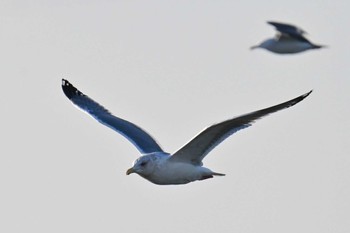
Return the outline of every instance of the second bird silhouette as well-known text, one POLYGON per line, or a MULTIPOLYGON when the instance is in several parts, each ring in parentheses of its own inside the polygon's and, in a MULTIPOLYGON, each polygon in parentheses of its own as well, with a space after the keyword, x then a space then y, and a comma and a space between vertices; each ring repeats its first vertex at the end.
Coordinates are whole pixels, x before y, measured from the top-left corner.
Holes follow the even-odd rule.
POLYGON ((268 24, 273 25, 278 32, 277 33, 274 38, 267 39, 258 45, 252 46, 251 49, 262 48, 274 53, 281 54, 293 54, 302 52, 313 49, 319 49, 327 46, 314 44, 304 37, 305 31, 300 28, 293 25, 289 24, 282 23, 269 21, 268 24))

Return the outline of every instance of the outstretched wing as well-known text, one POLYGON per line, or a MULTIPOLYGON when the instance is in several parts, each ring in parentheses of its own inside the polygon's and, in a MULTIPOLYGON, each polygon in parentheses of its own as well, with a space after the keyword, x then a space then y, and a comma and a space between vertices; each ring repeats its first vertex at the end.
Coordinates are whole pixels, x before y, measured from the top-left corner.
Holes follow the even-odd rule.
POLYGON ((274 26, 278 32, 279 31, 281 34, 280 36, 282 39, 286 37, 290 37, 298 40, 301 41, 309 42, 309 40, 308 40, 303 36, 306 32, 300 28, 290 24, 281 23, 277 22, 268 21, 267 23, 274 26))
POLYGON ((132 123, 117 117, 113 115, 107 110, 102 106, 81 92, 76 88, 68 81, 62 78, 62 87, 63 91, 68 98, 77 106, 81 109, 89 114, 98 121, 108 127, 116 131, 124 136, 136 146, 139 151, 143 154, 155 152, 161 152, 163 151, 159 145, 149 134, 139 127, 132 123))
POLYGON ((296 104, 301 101, 309 95, 312 91, 288 101, 271 107, 260 110, 237 117, 214 125, 207 128, 200 133, 175 153, 169 158, 173 161, 177 161, 182 162, 191 163, 195 165, 202 165, 202 159, 216 146, 228 137, 234 133, 240 130, 248 127, 252 125, 254 121, 265 116, 269 114, 292 106, 296 104))

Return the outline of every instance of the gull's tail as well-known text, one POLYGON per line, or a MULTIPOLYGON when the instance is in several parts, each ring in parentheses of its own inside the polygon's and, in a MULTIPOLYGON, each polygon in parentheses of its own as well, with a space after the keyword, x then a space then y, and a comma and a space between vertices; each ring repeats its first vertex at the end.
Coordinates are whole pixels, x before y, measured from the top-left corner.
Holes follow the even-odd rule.
POLYGON ((215 176, 225 176, 225 174, 213 172, 212 175, 215 176))
POLYGON ((330 46, 326 45, 322 45, 312 44, 313 47, 311 48, 314 49, 327 48, 330 46))

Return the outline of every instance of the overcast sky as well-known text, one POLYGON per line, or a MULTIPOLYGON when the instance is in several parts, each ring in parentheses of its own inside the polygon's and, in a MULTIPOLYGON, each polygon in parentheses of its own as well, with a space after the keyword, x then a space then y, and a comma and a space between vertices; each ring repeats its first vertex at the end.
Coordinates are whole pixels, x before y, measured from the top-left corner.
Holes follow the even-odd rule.
POLYGON ((182 232, 203 233, 294 233, 298 232, 341 233, 350 232, 350 142, 350 97, 349 0, 301 1, 249 1, 207 0, 167 1, 163 0, 93 1, 25 1, 1 0, 0 5, 0 76, 2 81, 0 102, 2 110, 0 160, 0 232, 71 233, 117 232, 168 233, 182 232), (61 78, 67 79, 82 91, 103 105, 116 115, 133 122, 145 129, 171 154, 207 126, 226 119, 288 100, 314 89, 313 93, 297 105, 259 120, 254 126, 234 134, 211 152, 203 161, 206 166, 227 176, 178 186, 157 186, 136 175, 125 176, 125 172, 139 155, 135 147, 124 138, 75 108, 61 91, 61 78), (325 49, 310 51, 295 55, 278 55, 262 50, 249 51, 249 47, 273 35, 275 30, 265 22, 269 20, 292 23, 306 30, 310 41, 330 46, 325 49))

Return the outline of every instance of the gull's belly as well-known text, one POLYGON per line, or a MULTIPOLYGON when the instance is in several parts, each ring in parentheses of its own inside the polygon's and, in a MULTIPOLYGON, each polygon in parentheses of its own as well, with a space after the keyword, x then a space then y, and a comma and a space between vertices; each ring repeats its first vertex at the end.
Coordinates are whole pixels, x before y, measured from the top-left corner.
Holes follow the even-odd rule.
POLYGON ((308 43, 298 42, 292 42, 288 41, 290 42, 280 42, 275 44, 269 48, 270 50, 274 52, 283 54, 284 53, 296 53, 304 51, 311 48, 311 47, 308 43))
POLYGON ((158 184, 185 184, 193 181, 200 180, 205 176, 211 175, 212 173, 210 170, 204 167, 191 165, 193 164, 181 163, 167 162, 158 167, 154 173, 148 178, 151 182, 158 184))

